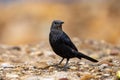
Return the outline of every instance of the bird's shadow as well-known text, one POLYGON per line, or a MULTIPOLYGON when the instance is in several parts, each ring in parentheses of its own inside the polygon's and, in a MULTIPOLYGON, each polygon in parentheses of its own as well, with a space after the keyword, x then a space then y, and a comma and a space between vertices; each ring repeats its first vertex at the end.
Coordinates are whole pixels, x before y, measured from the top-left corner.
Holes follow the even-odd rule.
POLYGON ((62 65, 55 64, 50 66, 54 67, 56 70, 61 71, 68 71, 69 67, 70 66, 64 67, 62 66, 64 65, 62 65))

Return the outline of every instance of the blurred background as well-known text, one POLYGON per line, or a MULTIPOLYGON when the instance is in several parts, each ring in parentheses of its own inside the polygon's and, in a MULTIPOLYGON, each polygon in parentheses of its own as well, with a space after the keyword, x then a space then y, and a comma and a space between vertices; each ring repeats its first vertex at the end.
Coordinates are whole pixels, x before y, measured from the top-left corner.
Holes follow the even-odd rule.
POLYGON ((113 44, 119 44, 120 42, 120 0, 0 0, 0 44, 11 44, 15 45, 20 44, 24 44, 43 41, 48 41, 48 37, 49 31, 51 24, 52 21, 58 19, 62 20, 66 23, 63 26, 63 28, 66 32, 71 38, 76 37, 80 38, 81 39, 103 40, 104 40, 113 44))

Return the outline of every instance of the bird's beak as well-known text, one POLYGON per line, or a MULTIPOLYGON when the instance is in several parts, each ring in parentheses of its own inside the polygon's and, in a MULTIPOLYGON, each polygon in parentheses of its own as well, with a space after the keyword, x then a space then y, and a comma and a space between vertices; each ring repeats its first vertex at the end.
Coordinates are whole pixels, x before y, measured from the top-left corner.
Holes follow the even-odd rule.
POLYGON ((61 22, 62 25, 64 22, 61 22))

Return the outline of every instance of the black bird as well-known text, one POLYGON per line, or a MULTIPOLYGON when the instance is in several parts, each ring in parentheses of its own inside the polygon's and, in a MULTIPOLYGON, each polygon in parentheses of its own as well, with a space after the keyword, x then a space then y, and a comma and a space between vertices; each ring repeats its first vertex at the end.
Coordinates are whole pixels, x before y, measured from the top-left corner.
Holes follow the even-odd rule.
POLYGON ((60 61, 58 65, 62 63, 62 62, 66 57, 67 60, 65 66, 64 64, 64 69, 68 68, 67 67, 68 62, 70 58, 74 58, 75 57, 80 58, 78 59, 84 58, 93 62, 98 62, 98 61, 88 56, 87 56, 80 52, 78 52, 78 50, 75 45, 74 45, 69 37, 62 29, 62 25, 64 22, 60 20, 54 20, 52 23, 50 30, 49 39, 50 44, 54 52, 58 55, 62 57, 62 60, 60 61))

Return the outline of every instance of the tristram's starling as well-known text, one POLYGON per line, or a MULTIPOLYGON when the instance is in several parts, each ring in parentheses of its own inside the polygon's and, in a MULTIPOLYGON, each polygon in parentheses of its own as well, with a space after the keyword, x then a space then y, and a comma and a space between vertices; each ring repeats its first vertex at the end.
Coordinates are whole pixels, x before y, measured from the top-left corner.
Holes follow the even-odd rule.
POLYGON ((62 57, 62 59, 59 63, 60 65, 65 58, 67 59, 65 66, 64 64, 64 69, 68 68, 67 67, 68 62, 70 58, 74 58, 75 57, 80 58, 78 59, 84 58, 93 62, 98 62, 98 61, 90 57, 83 54, 84 53, 79 52, 75 45, 74 45, 69 37, 62 29, 62 25, 64 22, 60 20, 54 20, 52 23, 50 30, 49 39, 50 44, 54 52, 61 57, 62 57))

